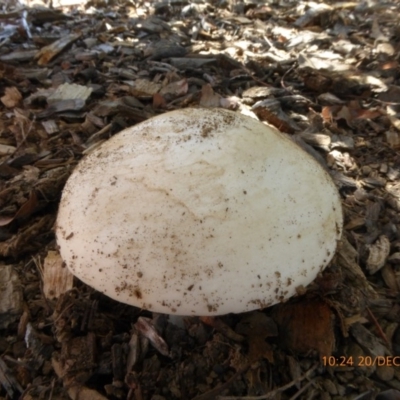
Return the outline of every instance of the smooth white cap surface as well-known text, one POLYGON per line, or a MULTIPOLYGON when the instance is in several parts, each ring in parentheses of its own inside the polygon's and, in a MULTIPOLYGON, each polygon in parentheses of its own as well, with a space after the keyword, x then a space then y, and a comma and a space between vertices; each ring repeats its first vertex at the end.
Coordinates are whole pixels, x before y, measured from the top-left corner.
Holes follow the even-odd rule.
POLYGON ((268 306, 287 299, 296 293, 296 287, 309 284, 333 257, 342 228, 342 211, 338 193, 329 175, 314 159, 276 130, 238 113, 220 109, 183 109, 155 117, 119 133, 84 158, 78 165, 65 186, 58 214, 56 233, 61 255, 73 274, 92 287, 119 301, 157 312, 186 315, 213 315, 244 312, 268 306))

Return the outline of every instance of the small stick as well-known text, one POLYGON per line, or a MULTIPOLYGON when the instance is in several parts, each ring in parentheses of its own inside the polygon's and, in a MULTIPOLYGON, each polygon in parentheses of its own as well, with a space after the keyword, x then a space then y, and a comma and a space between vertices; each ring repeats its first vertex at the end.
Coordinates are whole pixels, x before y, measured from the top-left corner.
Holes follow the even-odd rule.
POLYGON ((296 394, 292 396, 289 400, 294 400, 298 398, 303 392, 307 390, 307 388, 313 384, 314 384, 315 379, 313 379, 303 386, 296 394))
POLYGON ((283 386, 260 396, 240 397, 232 396, 234 397, 228 396, 221 396, 217 397, 217 400, 265 400, 272 399, 279 393, 285 391, 297 383, 303 380, 308 378, 317 368, 319 364, 317 363, 306 372, 306 373, 283 386))
MULTIPOLYGON (((227 381, 221 385, 215 388, 192 399, 193 400, 213 400, 215 399, 220 400, 225 399, 225 398, 226 397, 214 397, 223 390, 229 387, 233 382, 236 379, 241 375, 247 371, 250 366, 249 365, 239 370, 227 381)), ((231 399, 232 398, 226 398, 227 399, 231 399)), ((232 399, 236 399, 237 398, 233 398, 232 399)))

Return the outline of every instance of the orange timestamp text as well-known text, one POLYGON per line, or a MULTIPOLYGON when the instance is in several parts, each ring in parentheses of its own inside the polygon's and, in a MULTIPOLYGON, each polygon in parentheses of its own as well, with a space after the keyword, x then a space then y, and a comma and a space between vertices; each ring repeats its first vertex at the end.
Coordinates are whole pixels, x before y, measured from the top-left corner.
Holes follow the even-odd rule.
POLYGON ((322 362, 324 366, 337 367, 344 367, 355 366, 360 367, 383 366, 389 366, 400 367, 400 356, 359 356, 355 357, 351 356, 322 356, 322 362))

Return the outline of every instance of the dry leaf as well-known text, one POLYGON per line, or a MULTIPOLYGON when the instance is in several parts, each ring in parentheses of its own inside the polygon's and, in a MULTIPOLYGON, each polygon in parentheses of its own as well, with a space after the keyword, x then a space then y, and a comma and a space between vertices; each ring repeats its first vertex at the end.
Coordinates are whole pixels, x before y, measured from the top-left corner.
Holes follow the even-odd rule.
POLYGON ((8 108, 12 108, 18 105, 22 99, 22 95, 16 87, 8 87, 6 88, 5 89, 5 95, 1 97, 1 101, 4 105, 4 106, 8 108))
POLYGON ((35 59, 38 59, 38 65, 42 66, 47 64, 67 47, 80 38, 81 34, 71 34, 61 38, 57 40, 51 44, 40 49, 36 55, 35 59))
POLYGON ((320 357, 329 357, 333 352, 335 345, 335 338, 333 328, 334 315, 328 305, 319 299, 304 299, 302 301, 290 304, 284 304, 276 308, 274 316, 279 328, 279 337, 285 346, 295 353, 304 354, 308 354, 313 351, 317 351, 320 357))
POLYGON ((17 212, 13 217, 0 217, 0 226, 4 226, 9 224, 13 221, 19 218, 25 218, 31 215, 35 210, 37 206, 38 202, 37 195, 35 191, 33 191, 35 190, 31 191, 30 195, 26 202, 22 204, 22 205, 17 212))

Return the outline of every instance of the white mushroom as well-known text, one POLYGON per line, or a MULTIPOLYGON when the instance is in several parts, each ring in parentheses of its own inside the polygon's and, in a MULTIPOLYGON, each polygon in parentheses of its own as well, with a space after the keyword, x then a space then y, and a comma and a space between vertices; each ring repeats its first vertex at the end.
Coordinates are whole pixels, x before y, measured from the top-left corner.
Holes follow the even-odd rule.
POLYGON ((219 109, 183 109, 158 116, 122 131, 88 155, 80 162, 65 186, 58 215, 56 233, 62 257, 73 274, 92 287, 119 301, 157 312, 184 315, 214 315, 243 312, 272 305, 296 294, 296 288, 310 283, 332 258, 342 229, 342 211, 338 193, 328 173, 310 156, 278 131, 241 114, 219 109))

